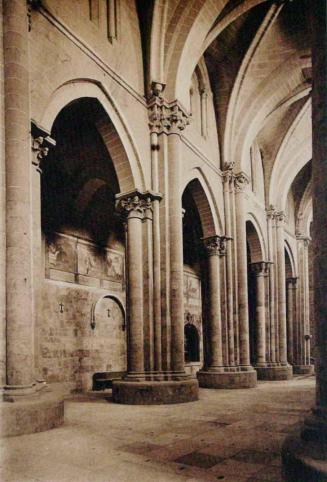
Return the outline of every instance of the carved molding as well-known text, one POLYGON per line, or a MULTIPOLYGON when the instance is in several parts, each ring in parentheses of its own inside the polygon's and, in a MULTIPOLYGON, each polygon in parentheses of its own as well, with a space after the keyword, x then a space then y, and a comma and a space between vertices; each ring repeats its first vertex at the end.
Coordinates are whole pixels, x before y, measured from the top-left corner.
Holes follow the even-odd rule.
POLYGON ((127 217, 136 216, 142 218, 147 214, 150 209, 152 212, 152 202, 155 200, 161 200, 162 198, 161 193, 155 193, 151 191, 147 191, 143 192, 136 189, 137 190, 133 191, 116 195, 116 208, 119 213, 127 217))
POLYGON ((56 141, 50 137, 50 133, 41 128, 36 122, 32 120, 31 123, 31 147, 33 155, 32 158, 32 164, 42 173, 42 168, 41 164, 47 156, 50 148, 56 146, 56 141))
MULTIPOLYGON (((160 95, 155 95, 150 98, 148 104, 149 126, 151 133, 155 133, 159 134, 164 133, 168 134, 179 133, 185 129, 190 122, 190 115, 180 103, 176 100, 168 102, 160 95)), ((162 85, 157 83, 154 85, 162 85)), ((157 88, 156 92, 159 92, 157 88)))
POLYGON ((302 241, 305 247, 308 247, 311 242, 311 238, 307 236, 302 233, 297 232, 296 235, 297 242, 298 241, 302 241))
POLYGON ((227 248, 227 244, 226 241, 230 239, 232 239, 225 236, 220 236, 217 235, 206 238, 203 238, 203 242, 207 252, 208 256, 224 256, 226 253, 227 248))

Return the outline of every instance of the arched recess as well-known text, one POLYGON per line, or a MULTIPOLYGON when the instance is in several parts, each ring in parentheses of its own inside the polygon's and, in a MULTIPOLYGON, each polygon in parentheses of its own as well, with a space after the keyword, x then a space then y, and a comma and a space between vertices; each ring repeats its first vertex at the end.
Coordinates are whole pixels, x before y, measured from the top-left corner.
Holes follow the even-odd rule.
POLYGON ((206 237, 212 236, 217 234, 222 235, 223 233, 221 218, 215 197, 212 192, 210 186, 200 168, 196 168, 189 171, 183 180, 182 189, 182 194, 188 185, 194 194, 198 209, 202 225, 203 232, 203 236, 206 237))
POLYGON ((127 124, 114 101, 108 92, 100 82, 89 79, 74 79, 60 86, 54 91, 40 120, 40 124, 46 131, 51 132, 54 121, 60 112, 67 106, 75 101, 85 98, 96 99, 99 103, 107 115, 98 120, 97 127, 100 134, 108 150, 116 171, 121 192, 129 191, 136 188, 143 190, 145 189, 145 180, 141 165, 140 157, 137 151, 135 143, 127 127, 127 124))
POLYGON ((124 306, 122 300, 115 294, 107 294, 103 295, 99 298, 92 304, 90 318, 90 324, 93 330, 95 328, 96 324, 96 308, 103 299, 111 299, 115 301, 117 303, 121 310, 123 316, 124 322, 123 330, 125 330, 126 314, 124 306))
POLYGON ((246 230, 247 240, 250 258, 250 262, 253 263, 261 262, 266 260, 266 252, 264 240, 259 224, 256 219, 253 215, 248 214, 246 222, 246 230))

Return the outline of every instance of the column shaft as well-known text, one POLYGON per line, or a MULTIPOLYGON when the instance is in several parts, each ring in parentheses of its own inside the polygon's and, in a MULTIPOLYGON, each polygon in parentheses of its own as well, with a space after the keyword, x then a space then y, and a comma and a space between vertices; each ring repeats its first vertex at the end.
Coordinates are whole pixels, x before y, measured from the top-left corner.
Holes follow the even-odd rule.
POLYGON ((129 322, 129 366, 128 370, 131 375, 136 374, 142 374, 144 371, 144 345, 143 322, 143 281, 142 268, 143 264, 142 247, 142 219, 138 212, 132 211, 128 214, 127 227, 127 236, 128 264, 127 268, 128 276, 128 294, 129 322))
MULTIPOLYGON (((269 321, 270 335, 269 358, 269 362, 275 365, 276 361, 276 344, 275 321, 275 267, 276 266, 272 265, 269 270, 269 321)), ((274 259, 274 247, 273 226, 272 228, 273 220, 273 211, 268 209, 267 214, 267 219, 268 241, 269 260, 272 262, 274 259)))
MULTIPOLYGON (((233 293, 234 289, 233 284, 233 266, 232 245, 230 241, 227 246, 226 259, 226 281, 227 303, 227 341, 228 363, 229 366, 235 366, 234 326, 234 318, 233 293)), ((230 186, 232 179, 232 173, 228 169, 224 174, 224 197, 225 219, 225 230, 227 238, 231 238, 231 229, 232 221, 231 217, 230 186)))
POLYGON ((242 173, 237 175, 235 179, 236 187, 235 197, 236 205, 236 222, 237 244, 237 256, 238 278, 238 293, 239 323, 240 355, 240 365, 244 367, 250 367, 249 338, 248 300, 247 260, 246 239, 245 208, 245 199, 244 192, 245 186, 248 182, 246 176, 242 173))
POLYGON ((171 311, 170 315, 171 319, 171 370, 177 374, 184 374, 184 305, 183 282, 183 241, 182 218, 182 208, 180 184, 180 172, 181 168, 180 149, 180 135, 171 133, 168 137, 169 180, 169 224, 170 246, 170 307, 171 311))
POLYGON ((294 364, 294 322, 295 316, 294 294, 295 288, 296 278, 287 279, 287 356, 289 363, 294 364))
POLYGON ((208 254, 208 266, 209 288, 209 317, 208 321, 209 335, 208 339, 209 343, 210 360, 208 369, 215 370, 222 369, 223 364, 222 355, 222 337, 221 314, 221 304, 220 281, 220 260, 219 256, 220 244, 220 238, 216 236, 204 240, 208 254))
POLYGON ((32 263, 31 224, 31 197, 30 186, 31 176, 29 127, 30 129, 29 94, 27 21, 26 0, 5 0, 3 4, 4 8, 4 62, 5 116, 6 190, 6 284, 7 288, 6 301, 7 331, 7 384, 13 386, 31 386, 34 378, 34 329, 32 307, 32 263))
POLYGON ((278 323, 279 331, 278 329, 279 337, 279 360, 282 365, 287 365, 287 340, 286 317, 286 287, 285 264, 284 230, 284 213, 277 213, 277 225, 276 232, 277 242, 277 264, 278 286, 278 323))
POLYGON ((266 318, 265 295, 266 264, 267 263, 262 262, 252 264, 252 268, 255 273, 256 277, 256 366, 266 366, 266 318))

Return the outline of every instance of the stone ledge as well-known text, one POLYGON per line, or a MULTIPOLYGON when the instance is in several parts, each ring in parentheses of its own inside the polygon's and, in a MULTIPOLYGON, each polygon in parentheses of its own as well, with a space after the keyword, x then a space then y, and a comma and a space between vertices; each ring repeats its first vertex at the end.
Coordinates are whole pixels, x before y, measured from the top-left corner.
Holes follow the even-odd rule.
POLYGON ((194 379, 188 379, 190 380, 172 381, 134 382, 122 380, 113 381, 112 399, 116 403, 135 405, 146 405, 173 404, 189 402, 198 400, 198 382, 194 379))
POLYGON ((313 374, 314 372, 314 365, 294 365, 293 368, 293 373, 296 374, 313 374))
POLYGON ((282 450, 283 472, 284 480, 287 482, 327 482, 327 462, 326 447, 322 447, 321 443, 304 442, 300 437, 291 436, 285 440, 282 450))
POLYGON ((279 366, 275 367, 256 367, 257 375, 259 380, 275 381, 288 380, 292 379, 293 375, 293 371, 292 366, 279 366))
POLYGON ((64 423, 64 406, 63 397, 50 392, 41 392, 31 397, 25 397, 21 400, 13 402, 0 401, 0 419, 1 423, 0 432, 1 437, 6 437, 45 431, 54 428, 58 427, 64 423))
POLYGON ((230 389, 253 388, 256 386, 257 380, 257 374, 255 370, 250 371, 234 372, 221 372, 199 371, 197 375, 200 387, 204 388, 223 389, 230 389))

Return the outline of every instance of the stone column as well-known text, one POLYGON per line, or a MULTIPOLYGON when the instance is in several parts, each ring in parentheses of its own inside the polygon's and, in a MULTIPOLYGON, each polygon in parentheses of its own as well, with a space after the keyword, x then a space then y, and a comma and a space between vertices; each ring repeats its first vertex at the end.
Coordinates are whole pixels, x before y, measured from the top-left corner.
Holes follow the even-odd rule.
MULTIPOLYGON (((228 331, 227 336, 228 348, 228 366, 232 367, 235 366, 235 354, 234 331, 234 296, 233 273, 233 248, 231 243, 228 243, 226 254, 226 280, 227 302, 227 327, 228 331)), ((232 206, 230 192, 230 186, 233 181, 233 174, 231 169, 228 169, 223 173, 224 191, 225 226, 226 238, 231 240, 232 226, 232 206)))
POLYGON ((296 313, 296 290, 297 278, 293 277, 286 280, 287 286, 287 290, 286 288, 287 294, 287 355, 289 363, 294 364, 294 352, 295 332, 294 328, 296 313))
POLYGON ((42 248, 41 213, 41 179, 43 163, 48 155, 49 149, 55 146, 56 142, 50 137, 50 133, 41 128, 36 122, 32 120, 31 125, 32 157, 32 216, 33 224, 32 228, 33 234, 33 281, 32 285, 33 289, 33 308, 35 324, 34 336, 35 362, 35 373, 38 380, 42 379, 39 367, 38 335, 41 328, 38 323, 42 282, 44 276, 43 269, 44 268, 42 258, 43 253, 42 248))
POLYGON ((278 293, 278 311, 279 355, 279 360, 282 366, 287 366, 287 340, 286 317, 286 286, 285 263, 285 245, 284 236, 285 212, 276 212, 275 216, 276 224, 277 259, 278 293))
POLYGON ((5 102, 5 135, 6 175, 6 303, 7 329, 7 392, 22 394, 33 391, 34 381, 34 328, 32 298, 32 240, 31 217, 31 178, 30 147, 29 78, 27 9, 25 0, 5 0, 3 4, 4 10, 4 80, 5 102))
POLYGON ((248 178, 245 173, 242 172, 235 175, 235 194, 236 210, 237 256, 238 278, 238 296, 239 318, 240 357, 240 366, 244 369, 251 369, 250 361, 249 340, 248 296, 247 265, 246 233, 245 214, 245 206, 246 202, 245 193, 245 189, 249 182, 248 178))
MULTIPOLYGON (((269 270, 269 321, 270 335, 269 358, 269 362, 272 367, 276 364, 276 343, 275 320, 275 268, 273 264, 269 270)), ((275 210, 271 205, 267 212, 267 221, 268 241, 268 245, 269 259, 272 263, 274 259, 274 252, 273 221, 275 210)))
POLYGON ((263 262, 252 263, 251 268, 256 276, 256 366, 261 367, 266 367, 266 317, 265 294, 265 280, 268 274, 269 266, 267 262, 261 261, 263 262))
POLYGON ((223 366, 222 351, 222 336, 221 313, 221 302, 220 279, 220 256, 225 253, 224 242, 225 244, 225 239, 218 236, 213 236, 203 240, 207 251, 208 257, 209 299, 209 317, 208 321, 209 333, 209 342, 210 362, 208 367, 206 367, 208 370, 221 371, 223 366))
POLYGON ((142 233, 142 223, 147 203, 147 199, 144 194, 136 190, 136 191, 125 194, 120 194, 116 196, 118 210, 123 211, 127 216, 127 272, 128 294, 127 304, 128 314, 128 378, 135 379, 144 379, 144 330, 143 307, 143 256, 142 233))
POLYGON ((298 296, 297 310, 296 351, 296 356, 293 368, 294 372, 299 374, 310 373, 313 371, 313 366, 310 365, 310 343, 307 342, 310 338, 310 312, 309 289, 308 247, 311 239, 302 234, 297 233, 298 262, 298 271, 299 275, 298 286, 299 291, 298 296))
POLYGON ((317 374, 316 403, 312 415, 307 418, 300 438, 288 438, 283 447, 283 470, 286 481, 327 480, 327 331, 326 327, 327 301, 327 228, 327 199, 326 195, 327 175, 327 4, 326 0, 313 0, 310 4, 310 11, 312 18, 312 59, 313 77, 312 100, 312 138, 313 156, 312 161, 313 175, 313 214, 314 292, 315 320, 317 328, 317 342, 318 354, 316 362, 317 374))
POLYGON ((205 139, 207 135, 207 100, 208 94, 206 89, 202 88, 200 92, 201 113, 201 134, 205 139))

